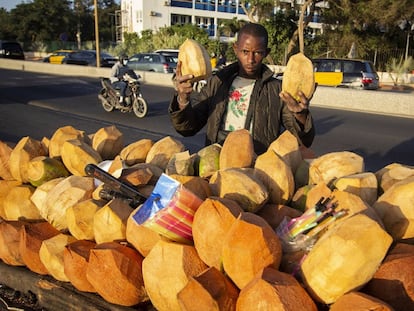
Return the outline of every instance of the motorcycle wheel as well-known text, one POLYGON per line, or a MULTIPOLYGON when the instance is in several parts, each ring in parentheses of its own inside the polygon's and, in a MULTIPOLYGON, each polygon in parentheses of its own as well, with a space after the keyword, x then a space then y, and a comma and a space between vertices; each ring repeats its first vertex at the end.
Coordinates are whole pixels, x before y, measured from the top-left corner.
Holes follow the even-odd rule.
POLYGON ((104 97, 104 99, 100 99, 103 109, 107 112, 112 112, 114 110, 114 106, 111 104, 110 100, 107 95, 106 91, 102 91, 104 92, 101 92, 102 97, 104 97))
POLYGON ((142 118, 145 117, 148 111, 148 107, 147 103, 144 98, 140 97, 136 97, 133 103, 132 107, 135 114, 138 118, 142 118))
POLYGON ((107 112, 112 112, 114 110, 114 106, 107 102, 102 102, 103 109, 107 112))

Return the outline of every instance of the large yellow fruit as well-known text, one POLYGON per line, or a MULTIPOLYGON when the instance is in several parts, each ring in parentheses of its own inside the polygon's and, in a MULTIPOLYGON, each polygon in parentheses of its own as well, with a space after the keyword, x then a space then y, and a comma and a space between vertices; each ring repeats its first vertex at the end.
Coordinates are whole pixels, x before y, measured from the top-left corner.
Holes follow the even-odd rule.
POLYGON ((211 74, 212 70, 210 59, 208 53, 204 47, 193 39, 186 39, 180 47, 179 50, 178 60, 182 62, 181 67, 181 71, 182 75, 188 75, 190 74, 194 76, 193 81, 198 81, 204 79, 211 74))
POLYGON ((298 92, 302 91, 307 98, 311 98, 315 90, 315 82, 312 61, 308 58, 302 53, 298 53, 290 57, 283 75, 282 86, 282 90, 288 93, 297 100, 299 100, 298 92))

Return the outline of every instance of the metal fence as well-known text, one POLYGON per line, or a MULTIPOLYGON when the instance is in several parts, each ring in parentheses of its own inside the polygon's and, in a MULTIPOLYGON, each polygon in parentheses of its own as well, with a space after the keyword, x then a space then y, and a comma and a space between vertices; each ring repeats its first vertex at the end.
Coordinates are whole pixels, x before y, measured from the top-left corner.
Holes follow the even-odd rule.
MULTIPOLYGON (((397 62, 402 61, 406 59, 406 57, 410 57, 414 58, 414 49, 407 50, 405 49, 390 49, 384 50, 378 49, 367 53, 366 59, 372 61, 378 71, 386 71, 387 66, 394 58, 397 62)), ((410 69, 414 71, 414 66, 410 69)))
MULTIPOLYGON (((370 61, 373 63, 377 71, 387 71, 387 65, 391 63, 394 58, 397 63, 404 60, 410 56, 414 59, 414 49, 399 49, 395 48, 391 49, 386 49, 376 48, 378 49, 367 51, 364 53, 358 52, 354 58, 362 59, 370 61)), ((316 52, 316 56, 311 54, 311 57, 333 57, 337 58, 344 57, 346 58, 348 56, 343 54, 343 47, 332 47, 330 46, 325 48, 326 52, 320 53, 316 52)), ((412 69, 411 67, 409 70, 414 70, 414 64, 412 69)))

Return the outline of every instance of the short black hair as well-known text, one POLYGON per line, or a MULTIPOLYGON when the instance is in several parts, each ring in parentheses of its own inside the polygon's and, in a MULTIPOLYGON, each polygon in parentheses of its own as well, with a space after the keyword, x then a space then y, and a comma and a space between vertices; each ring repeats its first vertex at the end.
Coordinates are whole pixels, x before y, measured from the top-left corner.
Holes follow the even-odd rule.
POLYGON ((238 31, 237 38, 237 42, 243 34, 253 35, 252 36, 264 38, 266 47, 268 44, 268 33, 266 29, 263 25, 255 23, 247 23, 238 31))

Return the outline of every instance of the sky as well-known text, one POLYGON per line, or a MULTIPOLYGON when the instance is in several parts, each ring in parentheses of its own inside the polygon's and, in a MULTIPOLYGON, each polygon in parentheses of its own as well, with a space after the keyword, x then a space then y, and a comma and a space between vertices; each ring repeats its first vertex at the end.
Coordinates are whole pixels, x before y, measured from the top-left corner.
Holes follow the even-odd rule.
POLYGON ((14 8, 17 4, 26 3, 24 2, 29 2, 31 1, 23 0, 0 0, 0 7, 2 7, 9 11, 14 8))

